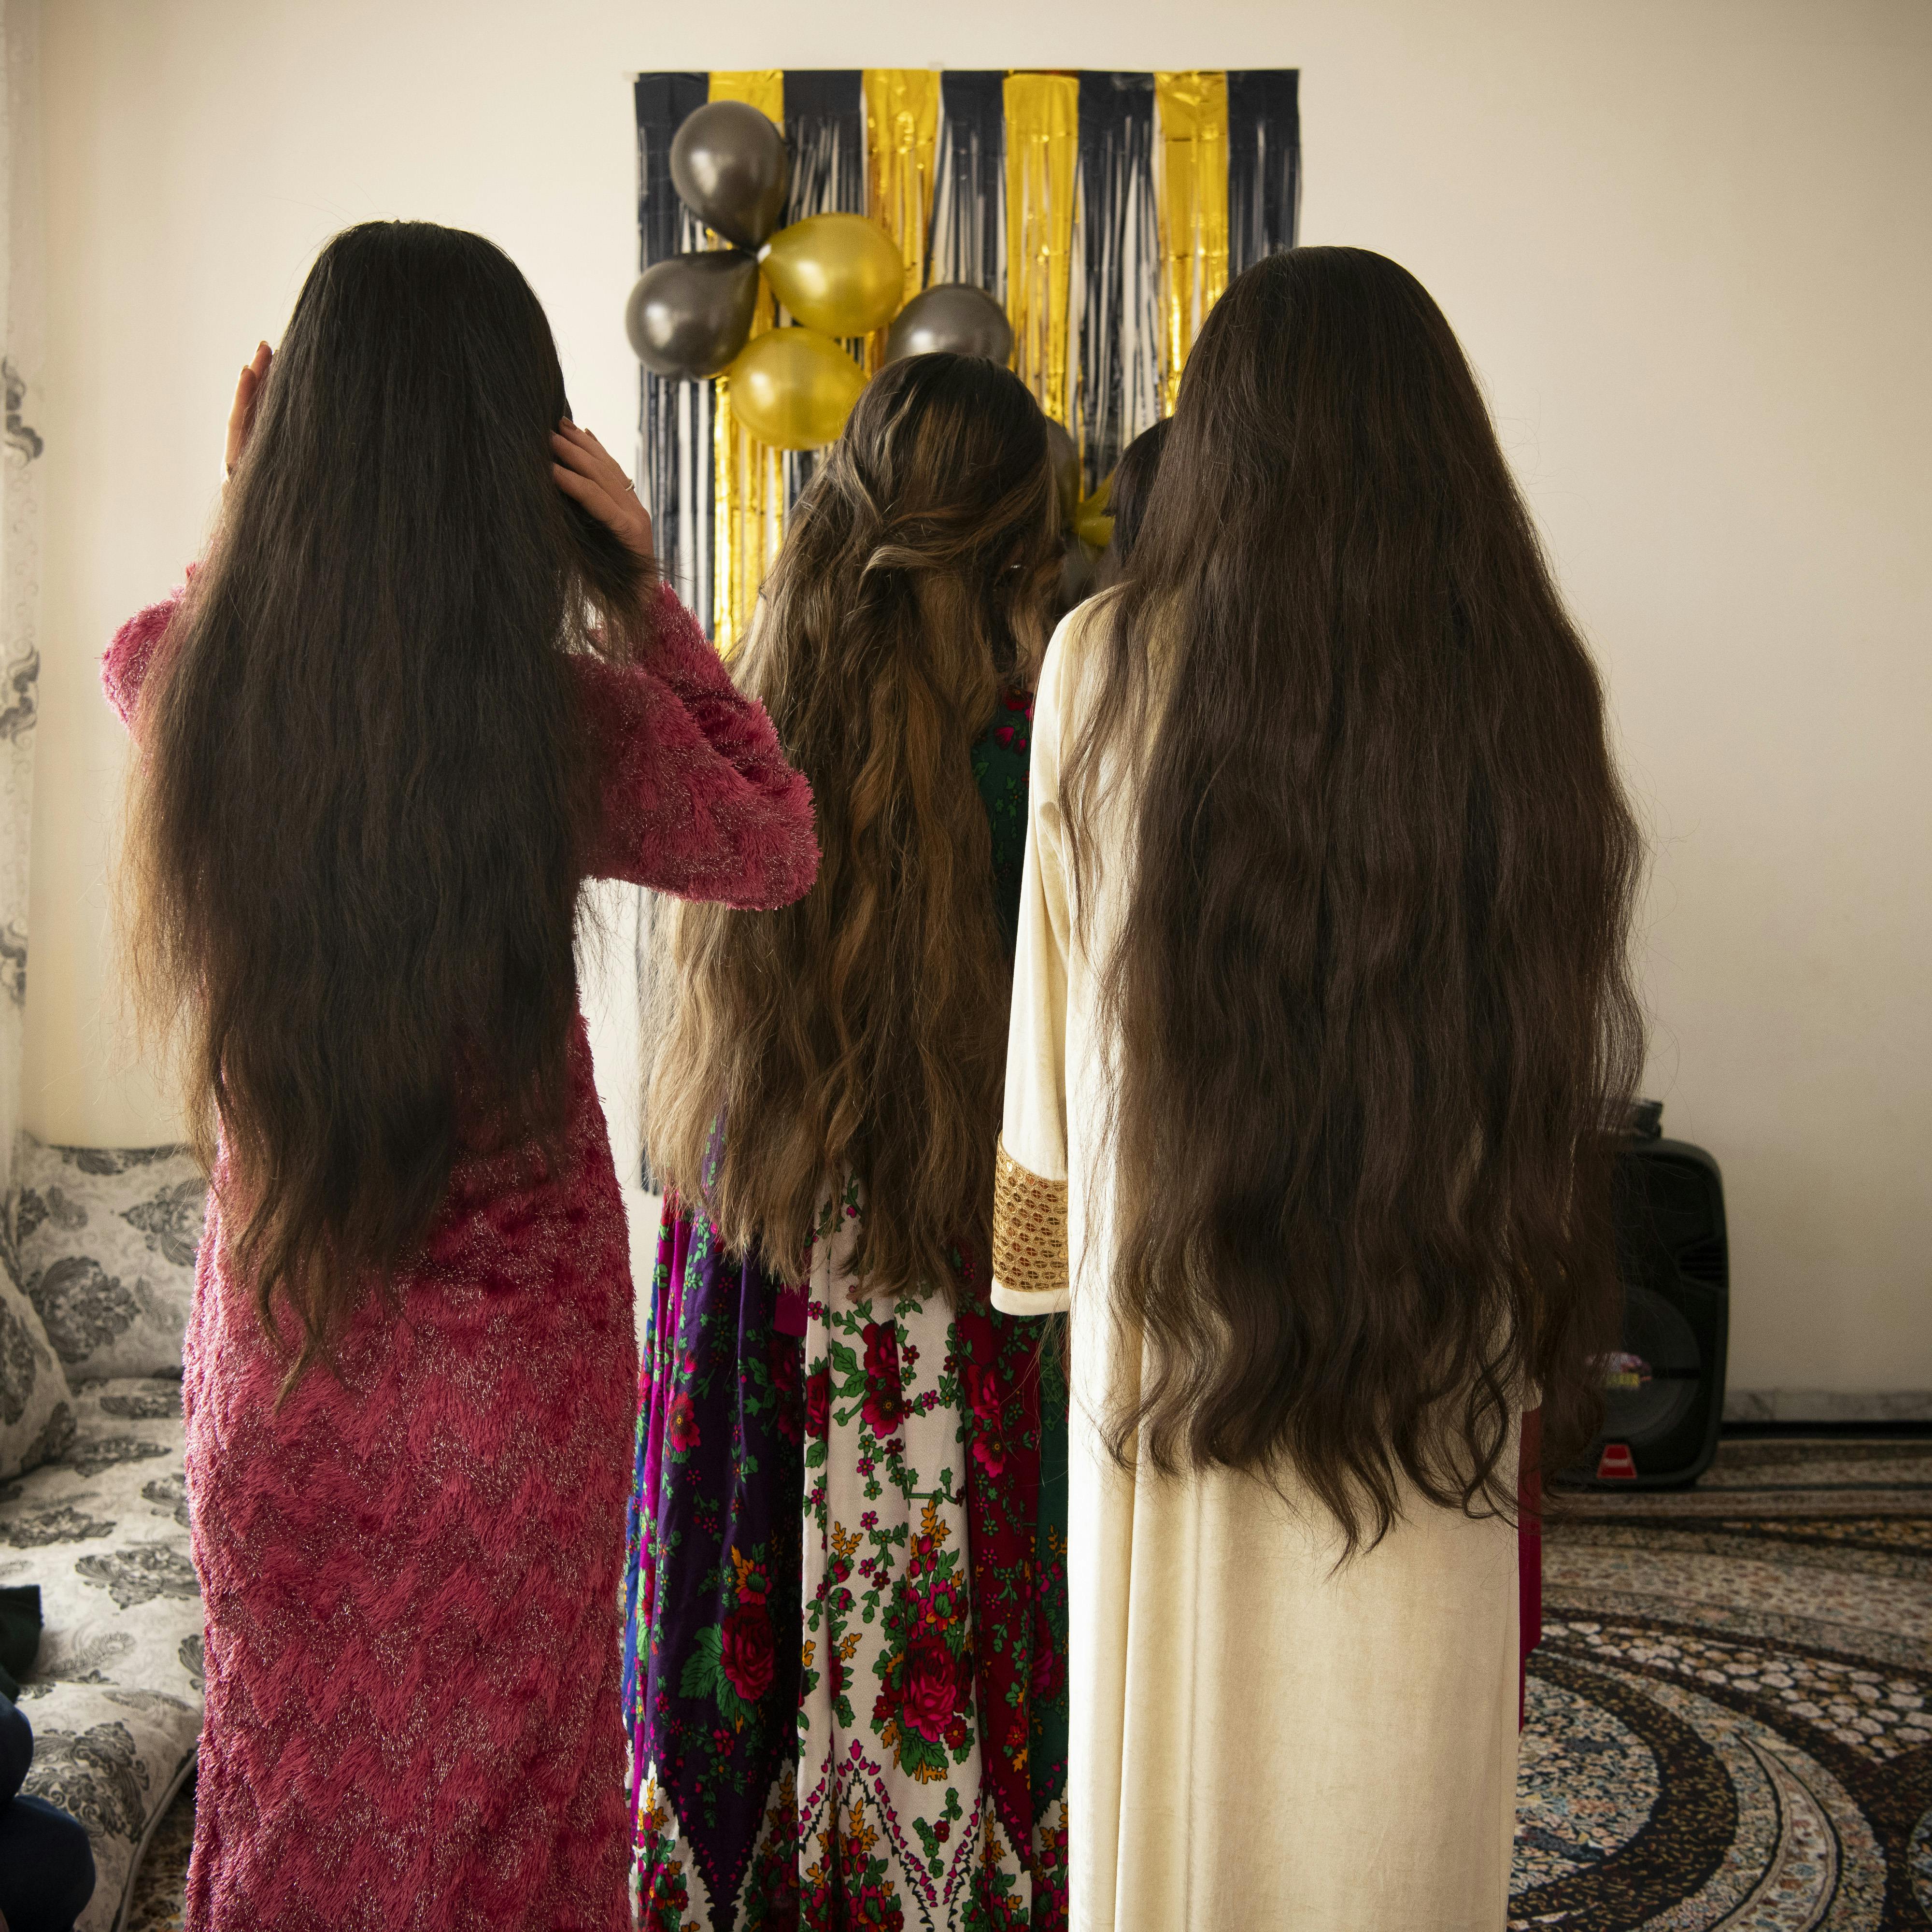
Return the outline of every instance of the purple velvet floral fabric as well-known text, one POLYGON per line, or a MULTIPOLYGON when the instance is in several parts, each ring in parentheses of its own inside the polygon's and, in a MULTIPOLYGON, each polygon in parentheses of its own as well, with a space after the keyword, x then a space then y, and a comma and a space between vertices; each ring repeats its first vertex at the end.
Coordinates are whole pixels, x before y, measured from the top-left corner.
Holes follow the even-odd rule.
POLYGON ((631 1508, 624 1680, 625 1718, 633 1740, 634 1808, 641 1874, 640 1924, 646 1928, 796 1924, 796 1865, 788 1816, 796 1757, 804 1412, 801 1338, 774 1326, 779 1289, 758 1267, 722 1255, 706 1220, 685 1216, 668 1202, 654 1274, 654 1316, 642 1369, 636 1476, 631 1508), (749 1916, 736 1910, 742 1894, 753 1903, 749 1916))

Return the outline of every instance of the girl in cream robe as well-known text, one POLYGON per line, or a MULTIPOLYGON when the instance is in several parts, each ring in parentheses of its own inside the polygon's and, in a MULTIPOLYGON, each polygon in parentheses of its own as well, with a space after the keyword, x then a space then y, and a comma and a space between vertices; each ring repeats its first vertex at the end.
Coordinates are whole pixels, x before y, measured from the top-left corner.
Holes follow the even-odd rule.
POLYGON ((1094 676, 1110 599, 1102 597, 1068 616, 1049 648, 1035 710, 1030 813, 1012 1004, 995 1234, 994 1305, 1012 1312, 1070 1312, 1072 1388, 1069 1542, 1071 1704, 1069 1823, 1075 1932, 1498 1932, 1506 1922, 1516 1757, 1518 1676, 1516 1538, 1509 1522, 1444 1509, 1407 1490, 1400 1519, 1383 1540, 1347 1559, 1324 1509, 1289 1472, 1277 1491, 1250 1476, 1226 1472, 1171 1480, 1120 1468, 1107 1454, 1096 1420, 1142 1372, 1138 1340, 1114 1335, 1106 1303, 1113 1244, 1095 979, 1124 909, 1130 800, 1118 787, 1095 839, 1100 897, 1084 920, 1072 898, 1060 772, 1094 676))

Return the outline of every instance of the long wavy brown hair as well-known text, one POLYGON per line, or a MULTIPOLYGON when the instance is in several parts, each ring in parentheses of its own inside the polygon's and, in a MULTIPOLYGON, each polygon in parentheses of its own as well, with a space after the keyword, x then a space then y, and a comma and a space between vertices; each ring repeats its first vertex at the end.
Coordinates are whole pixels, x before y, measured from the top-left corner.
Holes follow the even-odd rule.
POLYGON ((971 768, 970 747, 991 722, 1002 685, 1031 676, 1059 564, 1058 503, 1042 414, 1009 371, 980 358, 933 353, 890 364, 872 381, 797 506, 738 670, 740 685, 766 706, 789 758, 812 784, 823 856, 815 888, 796 904, 770 914, 677 908, 646 1108, 651 1164, 659 1178, 712 1216, 727 1244, 790 1279, 803 1270, 820 1198, 850 1172, 864 1187, 868 1207, 854 1264, 854 1293, 956 1292, 950 1250, 962 1240, 986 1256, 1001 1100, 1010 969, 994 915, 988 824, 971 768), (722 1110, 722 1150, 710 1159, 722 1110))
POLYGON ((594 795, 568 653, 632 656, 648 644, 638 560, 553 482, 550 436, 568 406, 544 314, 515 266, 482 237, 420 223, 373 223, 338 234, 312 267, 268 378, 209 556, 195 577, 142 698, 122 902, 142 1017, 175 1044, 190 1128, 204 1161, 224 1150, 226 1237, 267 1328, 292 1354, 291 1380, 328 1346, 349 1310, 418 1249, 443 1198, 458 1144, 478 1134, 557 1150, 566 1114, 582 844, 594 795))
POLYGON ((1354 248, 1303 248, 1264 260, 1234 281, 1192 350, 1128 581, 1103 614, 1090 706, 1076 733, 1066 778, 1078 901, 1089 916, 1102 869, 1131 866, 1123 921, 1103 962, 1100 995, 1116 1051, 1110 1124, 1118 1232, 1108 1290, 1113 1318, 1146 1343, 1143 1378, 1103 1418, 1115 1454, 1168 1472, 1226 1468, 1306 1482, 1355 1549, 1388 1532, 1406 1479, 1436 1504, 1504 1513, 1516 1406, 1539 1389, 1553 1460, 1588 1439, 1617 1304, 1608 1220, 1610 1139, 1640 1071, 1642 1028, 1626 960, 1640 842, 1612 761, 1599 678, 1557 592, 1462 352, 1429 295, 1394 262, 1354 248), (1130 848, 1102 850, 1096 818, 1118 796, 1130 848))

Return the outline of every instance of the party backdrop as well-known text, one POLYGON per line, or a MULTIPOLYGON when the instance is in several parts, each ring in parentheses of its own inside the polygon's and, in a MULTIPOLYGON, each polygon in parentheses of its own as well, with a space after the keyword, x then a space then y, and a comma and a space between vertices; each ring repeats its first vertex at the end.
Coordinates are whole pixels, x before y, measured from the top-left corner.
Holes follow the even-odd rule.
MULTIPOLYGON (((718 244, 672 184, 672 144, 688 116, 713 100, 746 102, 782 128, 791 158, 783 224, 832 212, 869 217, 899 248, 907 299, 944 284, 984 290, 1004 310, 1012 333, 1012 366, 1073 440, 1083 494, 1100 490, 1125 444, 1169 409, 1199 323, 1233 273, 1294 242, 1300 188, 1296 70, 1140 72, 949 71, 922 69, 650 73, 636 81, 641 268, 718 244)), ((664 566, 725 651, 741 637, 792 503, 809 478, 816 456, 757 442, 734 414, 731 374, 682 380, 644 370, 641 412, 643 472, 664 566)), ((876 368, 885 349, 885 331, 845 344, 862 373, 876 368)), ((752 334, 788 320, 761 284, 752 334)))

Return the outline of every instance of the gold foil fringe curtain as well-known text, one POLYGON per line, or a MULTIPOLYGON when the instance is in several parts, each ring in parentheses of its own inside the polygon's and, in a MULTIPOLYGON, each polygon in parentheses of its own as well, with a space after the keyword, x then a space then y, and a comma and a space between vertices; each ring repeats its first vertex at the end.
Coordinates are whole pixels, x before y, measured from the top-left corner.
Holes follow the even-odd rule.
MULTIPOLYGON (((760 586, 776 558, 782 539, 784 498, 782 452, 754 440, 737 422, 730 404, 729 377, 716 378, 712 423, 713 465, 712 618, 715 641, 720 652, 728 658, 742 642, 755 607, 760 586)), ((746 102, 782 128, 784 118, 783 70, 712 72, 708 98, 746 102)), ((752 332, 754 336, 772 327, 776 316, 770 292, 761 279, 752 332)), ((712 236, 712 246, 726 245, 712 236)))
MULTIPOLYGON (((934 186, 934 165, 940 108, 940 74, 935 70, 866 70, 862 78, 866 126, 868 213, 898 242, 905 266, 904 299, 909 300, 924 288, 927 279, 926 247, 934 186)), ((867 373, 875 371, 883 356, 885 332, 880 331, 866 345, 867 373)))
POLYGON ((1016 73, 1004 80, 1007 247, 1006 310, 1013 336, 1012 367, 1052 420, 1064 424, 1068 418, 1066 380, 1071 246, 1077 196, 1079 81, 1076 75, 1016 73))
POLYGON ((1225 72, 1157 72, 1156 83, 1162 268, 1162 304, 1166 323, 1166 411, 1172 413, 1184 368, 1201 323, 1227 285, 1228 257, 1228 88, 1225 72))
MULTIPOLYGON (((1073 416, 1069 387, 1072 251, 1079 191, 1079 78, 1075 74, 1014 72, 1004 81, 1007 284, 1004 299, 1014 334, 1013 366, 1052 419, 1066 424, 1073 416)), ((1228 268, 1228 98, 1224 73, 1187 70, 1156 75, 1165 408, 1172 412, 1185 362, 1203 320, 1226 285, 1228 268)), ((761 584, 782 542, 786 495, 782 454, 752 440, 730 410, 728 378, 716 378, 713 425, 712 622, 718 648, 729 656, 748 630, 761 584)), ((869 212, 901 247, 908 299, 924 287, 943 80, 938 70, 866 70, 863 74, 869 212)), ((708 98, 742 100, 784 125, 784 74, 781 69, 711 73, 708 98)), ((775 318, 769 292, 762 289, 753 334, 772 326, 775 318)), ((878 367, 884 332, 865 345, 868 373, 878 367)))

